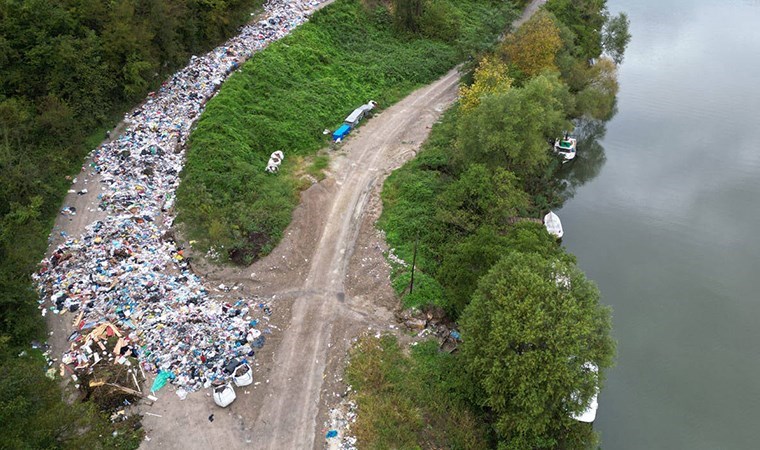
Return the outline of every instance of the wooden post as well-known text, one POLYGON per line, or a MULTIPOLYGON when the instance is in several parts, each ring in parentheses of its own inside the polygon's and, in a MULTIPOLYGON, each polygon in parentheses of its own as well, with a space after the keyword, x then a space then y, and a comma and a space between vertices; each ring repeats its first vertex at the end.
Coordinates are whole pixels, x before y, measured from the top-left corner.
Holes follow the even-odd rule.
POLYGON ((416 264, 417 250, 419 239, 419 233, 418 231, 417 236, 415 242, 413 256, 412 270, 409 293, 411 294, 413 292, 414 280, 414 276, 416 264))

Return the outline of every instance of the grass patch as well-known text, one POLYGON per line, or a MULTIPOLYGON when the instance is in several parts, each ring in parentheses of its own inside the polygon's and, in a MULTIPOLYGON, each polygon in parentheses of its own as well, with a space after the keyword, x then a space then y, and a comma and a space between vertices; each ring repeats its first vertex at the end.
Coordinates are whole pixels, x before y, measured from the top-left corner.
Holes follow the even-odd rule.
POLYGON ((319 181, 323 180, 325 177, 325 170, 329 167, 330 159, 329 155, 317 155, 313 160, 311 164, 307 167, 306 172, 307 173, 319 181))
POLYGON ((188 236, 198 241, 201 250, 214 247, 235 262, 245 264, 267 253, 278 243, 298 201, 298 173, 290 156, 308 156, 327 144, 329 138, 321 133, 325 127, 335 127, 357 106, 372 98, 385 108, 417 88, 440 77, 469 54, 490 44, 513 16, 509 4, 471 0, 446 0, 459 20, 459 35, 451 42, 400 33, 395 30, 389 13, 381 8, 370 12, 364 9, 359 0, 341 0, 315 13, 311 20, 286 37, 258 53, 227 81, 217 96, 210 101, 190 138, 187 161, 177 195, 178 221, 186 226, 188 236), (286 158, 280 172, 276 177, 264 172, 269 153, 283 149, 286 158))
POLYGON ((454 356, 440 351, 435 341, 428 341, 413 347, 410 354, 406 356, 394 337, 386 336, 380 338, 366 337, 359 340, 352 350, 347 372, 348 382, 357 390, 356 399, 359 412, 357 422, 351 427, 360 448, 397 448, 402 449, 437 448, 478 449, 488 448, 487 433, 480 420, 455 393, 462 392, 459 371, 454 356))

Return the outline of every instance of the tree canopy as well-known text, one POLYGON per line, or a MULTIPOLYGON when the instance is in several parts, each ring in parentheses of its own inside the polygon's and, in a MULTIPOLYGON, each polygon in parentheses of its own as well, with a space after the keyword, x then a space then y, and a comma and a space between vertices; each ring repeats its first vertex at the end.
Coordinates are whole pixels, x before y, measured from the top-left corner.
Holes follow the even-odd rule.
POLYGON ((543 74, 529 80, 523 87, 483 98, 480 105, 461 118, 459 125, 455 156, 460 164, 475 162, 485 164, 491 167, 502 167, 525 176, 534 173, 546 165, 550 159, 547 141, 571 126, 566 118, 573 101, 566 86, 556 74, 543 74))
POLYGON ((504 448, 553 448, 569 444, 580 435, 584 435, 583 425, 572 418, 570 414, 583 412, 599 385, 598 375, 584 367, 585 362, 592 362, 603 370, 611 365, 615 345, 610 336, 610 314, 608 308, 599 305, 599 291, 574 264, 535 253, 512 252, 499 261, 480 282, 471 302, 464 312, 460 322, 463 333, 462 358, 470 379, 478 388, 477 402, 495 414, 494 427, 504 448))
POLYGON ((601 32, 608 16, 606 0, 549 0, 544 7, 552 13, 573 32, 574 37, 573 48, 575 56, 585 59, 597 58, 602 52, 601 32))
POLYGON ((471 110, 480 104, 481 99, 488 95, 503 93, 507 92, 512 86, 512 79, 508 76, 509 70, 508 65, 501 61, 498 57, 490 56, 485 56, 480 62, 474 73, 474 82, 470 85, 463 85, 460 87, 459 96, 460 109, 464 112, 471 110))
POLYGON ((605 25, 602 35, 602 43, 604 50, 616 64, 620 64, 623 60, 625 50, 631 39, 631 35, 629 31, 630 21, 625 13, 622 12, 616 16, 610 18, 605 25))
POLYGON ((557 70, 555 58, 562 45, 559 30, 551 15, 543 10, 539 10, 514 33, 507 36, 501 49, 506 59, 518 69, 523 76, 532 77, 546 70, 557 70))

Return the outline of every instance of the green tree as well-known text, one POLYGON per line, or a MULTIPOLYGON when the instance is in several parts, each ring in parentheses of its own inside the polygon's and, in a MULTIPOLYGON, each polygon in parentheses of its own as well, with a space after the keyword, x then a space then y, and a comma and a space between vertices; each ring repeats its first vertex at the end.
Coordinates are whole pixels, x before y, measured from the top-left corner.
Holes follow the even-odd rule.
POLYGON ((559 79, 557 74, 552 73, 538 76, 532 79, 522 88, 514 88, 504 93, 488 96, 482 100, 480 105, 462 117, 459 124, 455 153, 455 160, 460 165, 476 162, 492 167, 502 167, 519 174, 523 177, 539 172, 550 160, 549 146, 546 140, 559 134, 571 126, 566 117, 572 106, 572 99, 567 88, 559 79))
POLYGON ((607 20, 608 14, 606 6, 606 0, 549 0, 544 7, 552 13, 574 33, 574 44, 575 56, 585 59, 597 58, 602 53, 602 46, 601 31, 607 20))
POLYGON ((629 31, 630 22, 625 12, 622 12, 616 16, 609 18, 603 29, 602 38, 602 44, 605 52, 611 57, 615 64, 620 64, 623 60, 625 50, 631 39, 631 35, 629 31))
POLYGON ((546 70, 556 70, 556 56, 562 46, 559 29, 555 23, 552 15, 541 9, 526 22, 513 34, 508 35, 501 48, 501 52, 507 60, 517 68, 521 74, 532 77, 546 70))
POLYGON ((445 310, 452 320, 457 320, 469 303, 478 281, 509 249, 504 236, 491 226, 482 226, 472 234, 462 239, 453 241, 444 253, 443 260, 436 277, 444 284, 445 310))
POLYGON ((420 29, 420 20, 424 12, 425 0, 394 0, 393 3, 394 21, 399 29, 411 32, 418 32, 420 29))
POLYGON ((534 222, 520 221, 511 226, 506 234, 504 245, 512 252, 529 253, 534 253, 548 259, 558 259, 570 263, 575 263, 574 256, 564 251, 562 247, 558 244, 556 237, 549 234, 543 225, 534 222))
POLYGON ((582 412, 600 385, 603 370, 611 366, 615 350, 610 334, 610 309, 599 304, 599 291, 574 264, 558 259, 546 258, 540 254, 512 252, 501 259, 480 282, 471 302, 460 320, 464 339, 461 356, 465 368, 477 390, 475 401, 494 415, 493 426, 500 440, 500 448, 516 449, 569 447, 586 448, 591 445, 592 434, 582 429, 585 425, 574 420, 570 415, 582 412), (600 368, 599 375, 583 367, 586 362, 592 362, 600 368))
POLYGON ((439 197, 437 219, 448 226, 451 231, 458 234, 468 234, 473 232, 482 225, 488 225, 498 228, 504 228, 508 223, 510 218, 515 216, 522 209, 526 208, 528 204, 527 195, 519 188, 517 178, 513 173, 499 167, 489 170, 484 164, 471 164, 459 179, 448 185, 446 189, 439 197))

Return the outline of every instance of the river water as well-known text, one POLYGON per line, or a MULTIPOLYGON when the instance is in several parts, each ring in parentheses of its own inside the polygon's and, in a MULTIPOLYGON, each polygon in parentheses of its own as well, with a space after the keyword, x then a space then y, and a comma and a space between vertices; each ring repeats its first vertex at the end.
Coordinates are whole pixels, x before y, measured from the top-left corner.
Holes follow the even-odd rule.
MULTIPOLYGON (((601 432, 603 449, 760 449, 760 0, 609 0, 610 11, 627 11, 631 20, 633 37, 619 75, 618 113, 607 125, 606 135, 597 142, 586 141, 586 157, 573 163, 573 175, 583 183, 559 213, 565 229, 564 245, 578 257, 579 264, 600 287, 604 303, 613 306, 614 335, 618 343, 618 363, 608 374, 595 427, 601 432)), ((580 141, 579 158, 585 152, 580 141)))

